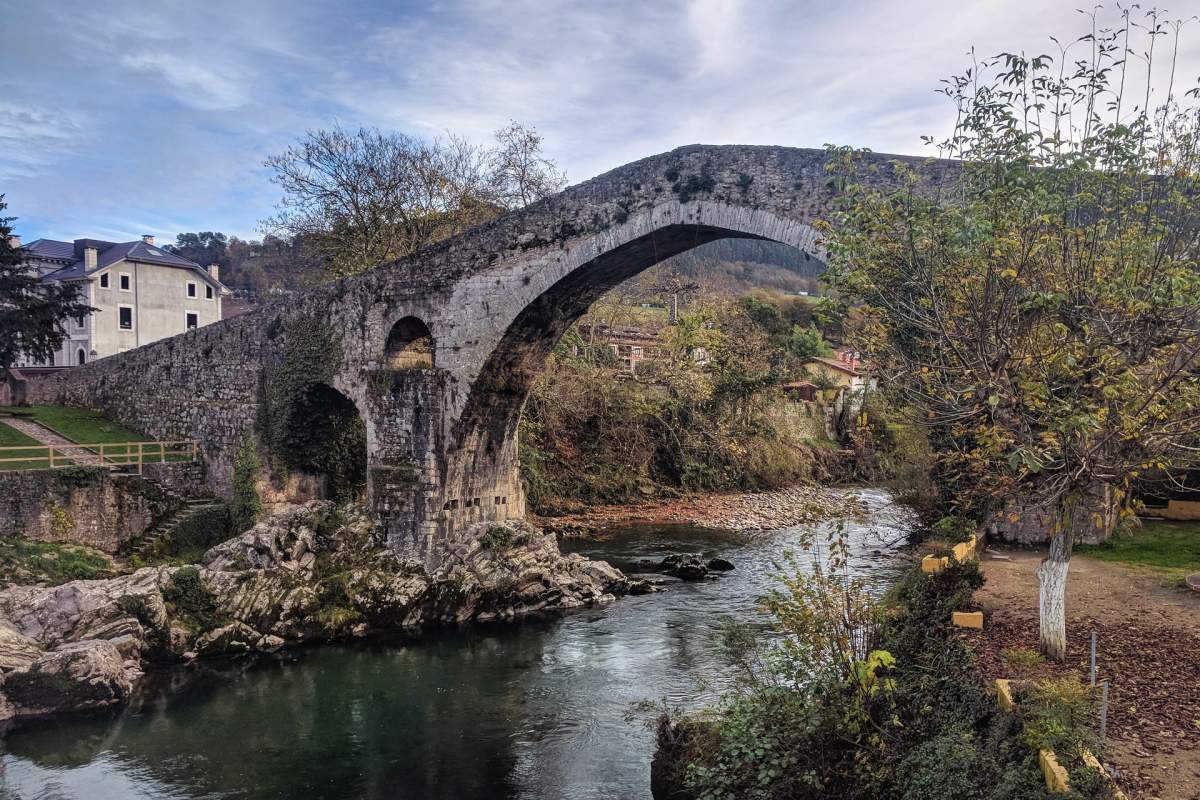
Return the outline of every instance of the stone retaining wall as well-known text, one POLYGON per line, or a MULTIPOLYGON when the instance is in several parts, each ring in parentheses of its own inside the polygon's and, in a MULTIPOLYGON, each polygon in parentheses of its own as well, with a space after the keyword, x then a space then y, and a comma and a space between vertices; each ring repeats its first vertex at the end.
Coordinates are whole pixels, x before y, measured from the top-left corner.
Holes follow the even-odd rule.
MULTIPOLYGON (((158 520, 182 506, 181 496, 168 491, 155 481, 134 475, 116 475, 100 467, 73 467, 64 469, 0 472, 0 535, 21 537, 38 541, 86 545, 113 554, 122 544, 140 535, 158 520)), ((170 483, 185 485, 196 465, 184 464, 156 465, 156 473, 170 483)))

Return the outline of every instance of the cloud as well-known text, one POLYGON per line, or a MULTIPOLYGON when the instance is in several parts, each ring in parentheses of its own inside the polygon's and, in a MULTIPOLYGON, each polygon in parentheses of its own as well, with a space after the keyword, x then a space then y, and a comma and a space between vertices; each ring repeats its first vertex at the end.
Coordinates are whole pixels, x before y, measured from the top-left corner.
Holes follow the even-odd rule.
MULTIPOLYGON (((0 57, 0 170, 11 207, 36 234, 82 235, 91 230, 167 233, 174 227, 252 235, 277 198, 261 162, 310 129, 331 124, 374 125, 429 137, 450 131, 482 142, 511 118, 537 126, 551 154, 576 182, 640 157, 694 142, 798 145, 853 144, 887 152, 924 152, 919 136, 946 134, 954 108, 935 93, 940 78, 965 68, 972 44, 983 55, 1004 50, 1046 52, 1050 33, 1073 38, 1088 22, 1069 5, 1033 0, 846 0, 667 0, 650 4, 639 0, 443 0, 435 5, 392 0, 216 1, 205 3, 63 0, 36 5, 6 21, 0 57)), ((1200 29, 1185 31, 1179 74, 1190 80, 1200 74, 1200 29)))
POLYGON ((132 70, 158 76, 179 91, 177 97, 184 103, 205 110, 232 109, 246 104, 250 99, 244 79, 236 74, 224 74, 208 65, 175 53, 139 51, 120 55, 120 64, 132 70))
POLYGON ((22 105, 0 100, 0 180, 11 180, 32 175, 70 158, 85 139, 85 124, 79 116, 53 108, 22 105))

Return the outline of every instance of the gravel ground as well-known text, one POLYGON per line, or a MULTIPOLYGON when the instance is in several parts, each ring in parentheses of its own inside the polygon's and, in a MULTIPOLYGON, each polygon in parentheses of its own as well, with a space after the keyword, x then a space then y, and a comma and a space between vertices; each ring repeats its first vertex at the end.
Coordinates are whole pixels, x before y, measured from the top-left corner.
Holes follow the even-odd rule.
POLYGON ((607 526, 637 522, 685 524, 750 533, 775 530, 859 512, 862 508, 853 494, 814 486, 797 486, 777 490, 751 493, 703 494, 662 501, 648 501, 636 504, 594 507, 583 513, 559 517, 534 519, 534 523, 565 536, 588 536, 607 526))

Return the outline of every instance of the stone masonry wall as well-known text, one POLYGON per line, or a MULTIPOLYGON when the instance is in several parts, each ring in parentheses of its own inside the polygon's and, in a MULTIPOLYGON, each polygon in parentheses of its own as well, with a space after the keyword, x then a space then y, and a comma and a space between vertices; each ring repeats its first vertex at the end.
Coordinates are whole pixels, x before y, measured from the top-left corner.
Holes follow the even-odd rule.
MULTIPOLYGON (((332 328, 342 347, 329 384, 355 403, 366 426, 370 501, 393 548, 435 567, 474 524, 524 516, 515 432, 529 387, 561 333, 604 291, 667 257, 723 237, 770 239, 820 254, 821 243, 814 224, 837 197, 826 172, 825 151, 778 147, 690 146, 631 163, 404 259, 210 326, 73 369, 30 386, 30 402, 54 402, 93 407, 156 438, 197 439, 205 458, 207 486, 216 493, 228 493, 234 454, 244 434, 255 427, 265 381, 280 358, 291 323, 315 321, 332 328), (434 336, 432 368, 390 371, 384 351, 391 327, 406 316, 420 319, 434 336)), ((953 174, 953 164, 902 158, 919 169, 931 185, 953 174)), ((878 169, 864 179, 883 185, 893 180, 885 162, 899 157, 869 155, 878 169)))
POLYGON ((159 519, 181 507, 180 499, 165 491, 155 483, 136 476, 117 476, 104 469, 89 466, 64 469, 0 472, 0 535, 24 537, 31 540, 85 545, 114 554, 123 543, 140 535, 159 519))

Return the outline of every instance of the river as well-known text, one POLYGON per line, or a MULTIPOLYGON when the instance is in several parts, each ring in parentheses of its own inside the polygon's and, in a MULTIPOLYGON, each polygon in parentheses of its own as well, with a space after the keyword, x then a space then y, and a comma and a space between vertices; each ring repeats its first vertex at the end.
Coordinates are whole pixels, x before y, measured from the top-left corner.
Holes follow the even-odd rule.
MULTIPOLYGON (((643 715, 628 719, 639 700, 694 708, 712 701, 730 676, 713 636, 723 618, 759 619, 755 602, 771 585, 777 559, 813 533, 799 527, 746 540, 732 534, 673 526, 641 526, 617 531, 603 541, 564 543, 567 548, 626 567, 641 559, 699 550, 731 560, 737 569, 712 582, 670 585, 667 590, 543 621, 432 635, 417 641, 398 640, 310 647, 273 657, 199 664, 155 676, 132 704, 118 712, 46 723, 12 733, 3 744, 0 797, 13 800, 93 800, 258 798, 464 800, 647 799, 653 735, 643 715)), ((881 491, 860 490, 871 513, 846 529, 852 546, 851 570, 884 587, 900 569, 899 545, 911 519, 881 491)))

